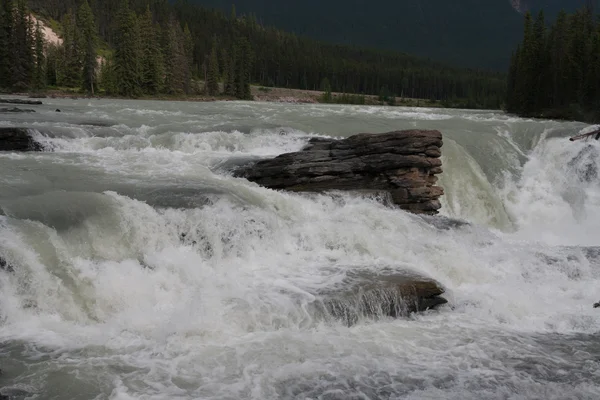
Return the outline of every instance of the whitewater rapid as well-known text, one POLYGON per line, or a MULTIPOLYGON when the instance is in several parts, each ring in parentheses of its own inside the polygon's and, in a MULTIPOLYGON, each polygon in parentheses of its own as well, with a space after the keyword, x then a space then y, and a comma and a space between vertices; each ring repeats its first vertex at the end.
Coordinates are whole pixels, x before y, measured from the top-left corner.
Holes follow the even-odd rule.
POLYGON ((17 398, 70 399, 600 399, 600 313, 591 306, 600 299, 600 182, 598 176, 600 145, 596 142, 569 142, 567 137, 592 128, 580 123, 518 119, 499 112, 380 107, 269 104, 242 102, 201 103, 48 99, 36 114, 0 116, 0 126, 27 126, 47 149, 41 153, 0 153, 0 254, 15 270, 0 272, 0 392, 17 398), (376 200, 345 195, 302 195, 273 191, 231 176, 232 165, 301 149, 312 135, 344 137, 357 133, 411 128, 438 129, 444 134, 442 217, 432 220, 385 207, 376 200), (363 319, 353 326, 316 317, 310 307, 316 291, 341 283, 348 272, 359 268, 375 272, 386 270, 411 271, 436 279, 447 288, 448 306, 404 319, 363 319))

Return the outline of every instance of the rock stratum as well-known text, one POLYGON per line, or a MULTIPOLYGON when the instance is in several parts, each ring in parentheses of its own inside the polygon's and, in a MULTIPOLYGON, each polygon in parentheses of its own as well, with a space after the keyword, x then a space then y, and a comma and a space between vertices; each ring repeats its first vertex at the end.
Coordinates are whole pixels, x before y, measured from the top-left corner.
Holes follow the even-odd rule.
POLYGON ((358 134, 345 139, 312 138, 304 149, 298 152, 283 154, 272 159, 264 160, 236 169, 234 174, 269 188, 300 192, 318 192, 336 190, 360 192, 389 193, 390 202, 404 210, 419 214, 436 214, 441 207, 439 199, 444 192, 442 188, 434 185, 438 179, 436 175, 442 173, 441 150, 443 144, 441 132, 434 130, 406 130, 377 134, 358 134))

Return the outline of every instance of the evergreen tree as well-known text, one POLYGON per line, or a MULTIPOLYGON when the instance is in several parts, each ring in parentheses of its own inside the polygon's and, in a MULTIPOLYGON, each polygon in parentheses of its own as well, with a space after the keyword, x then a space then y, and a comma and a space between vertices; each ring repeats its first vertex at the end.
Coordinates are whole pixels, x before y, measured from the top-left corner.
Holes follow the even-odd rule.
POLYGON ((14 53, 12 64, 12 81, 13 89, 19 91, 28 89, 32 84, 33 79, 34 63, 33 26, 25 0, 18 0, 16 4, 16 8, 14 24, 14 29, 12 37, 12 50, 14 53))
POLYGON ((46 52, 45 75, 45 81, 47 85, 52 86, 57 86, 60 79, 59 77, 60 73, 60 62, 61 56, 65 49, 61 46, 60 47, 54 44, 52 44, 47 46, 46 52))
POLYGON ((236 94, 235 84, 236 76, 236 68, 238 51, 236 47, 233 47, 229 53, 230 55, 229 60, 227 64, 227 71, 226 76, 224 82, 224 94, 228 96, 235 96, 236 94))
POLYGON ((77 21, 78 31, 81 36, 82 64, 82 77, 81 79, 83 91, 90 91, 93 96, 95 92, 97 61, 97 28, 94 20, 94 16, 87 0, 84 0, 79 10, 77 21))
POLYGON ((75 88, 80 86, 82 71, 82 56, 80 34, 74 16, 70 10, 64 17, 62 22, 63 30, 63 53, 61 56, 60 61, 58 85, 75 88))
POLYGON ((12 65, 14 61, 12 47, 12 39, 14 20, 14 12, 12 0, 0 0, 0 88, 7 89, 13 86, 12 65))
POLYGON ((141 92, 140 77, 140 48, 139 33, 137 25, 137 18, 135 12, 129 9, 128 0, 121 0, 121 4, 117 19, 117 26, 115 34, 114 55, 114 71, 118 85, 118 94, 124 96, 131 97, 135 97, 139 96, 141 92))
POLYGON ((191 82, 193 74, 194 58, 194 43, 191 32, 187 24, 186 24, 184 29, 183 36, 184 55, 186 64, 185 63, 184 76, 184 90, 187 95, 191 92, 191 82))
POLYGON ((164 35, 166 41, 165 48, 165 58, 166 62, 165 79, 165 88, 168 93, 176 94, 185 92, 186 86, 186 78, 188 74, 189 64, 185 52, 183 33, 179 24, 176 19, 171 18, 166 29, 166 35, 164 35))
POLYGON ((39 22, 37 22, 35 32, 35 66, 33 82, 33 87, 37 90, 41 90, 45 88, 46 84, 46 67, 45 48, 45 44, 44 35, 39 22))
POLYGON ((212 96, 219 93, 219 78, 218 51, 217 41, 214 37, 211 53, 208 64, 207 77, 206 88, 207 94, 212 96))
POLYGON ((160 27, 154 24, 151 10, 148 6, 146 12, 140 20, 140 39, 142 48, 141 81, 143 91, 148 94, 158 94, 162 89, 162 82, 164 70, 163 65, 162 51, 160 44, 160 27))

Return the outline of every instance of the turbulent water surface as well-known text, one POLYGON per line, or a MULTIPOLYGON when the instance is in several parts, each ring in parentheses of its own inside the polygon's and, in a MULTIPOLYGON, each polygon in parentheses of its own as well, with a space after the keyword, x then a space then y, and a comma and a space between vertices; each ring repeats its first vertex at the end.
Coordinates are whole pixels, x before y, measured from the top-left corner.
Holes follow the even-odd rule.
POLYGON ((590 128, 582 124, 518 119, 498 112, 370 107, 268 104, 235 102, 199 103, 48 99, 33 115, 0 115, 0 126, 25 126, 50 135, 42 138, 46 153, 0 153, 0 254, 15 271, 0 271, 0 393, 16 399, 600 399, 600 311, 591 307, 600 297, 600 146, 596 142, 570 142, 565 138, 590 128), (411 128, 438 129, 444 133, 443 216, 469 221, 468 225, 438 223, 381 205, 376 200, 339 195, 301 195, 271 191, 230 175, 231 165, 300 149, 314 134, 341 137, 362 132, 380 132, 411 128), (353 325, 318 317, 309 309, 316 291, 336 284, 355 268, 411 270, 436 279, 447 288, 448 306, 404 319, 364 318, 353 325))

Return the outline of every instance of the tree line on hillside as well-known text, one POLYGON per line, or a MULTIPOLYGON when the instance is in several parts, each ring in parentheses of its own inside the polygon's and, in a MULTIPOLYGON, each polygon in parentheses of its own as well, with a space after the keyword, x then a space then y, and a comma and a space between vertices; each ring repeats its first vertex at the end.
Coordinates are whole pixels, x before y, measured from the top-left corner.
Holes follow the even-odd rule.
MULTIPOLYGON (((16 36, 24 33, 16 29, 19 13, 28 5, 35 12, 60 30, 62 46, 46 45, 39 63, 35 55, 35 27, 29 21, 24 35, 28 38, 23 48, 29 67, 43 69, 43 81, 36 82, 32 75, 18 87, 13 79, 6 80, 1 74, 0 86, 6 89, 43 86, 78 87, 87 92, 103 91, 110 94, 132 97, 143 95, 191 93, 224 94, 245 99, 251 98, 250 83, 261 85, 313 90, 330 90, 336 92, 379 95, 388 98, 397 96, 438 100, 454 106, 499 108, 505 97, 506 78, 503 74, 450 67, 440 63, 399 53, 323 43, 259 24, 253 15, 238 16, 233 8, 229 16, 219 11, 200 7, 181 0, 172 4, 164 0, 1 0, 4 20, 11 20, 0 36, 0 50, 14 57, 2 38, 9 37, 8 43, 17 42, 16 36), (62 24, 52 24, 53 19, 62 24)), ((15 69, 16 63, 9 57, 10 68, 15 69)))
POLYGON ((513 55, 508 76, 506 110, 522 116, 561 118, 595 121, 600 121, 600 22, 595 17, 592 7, 586 7, 573 14, 560 13, 554 23, 548 27, 542 11, 535 19, 529 13, 525 16, 523 40, 513 55))

